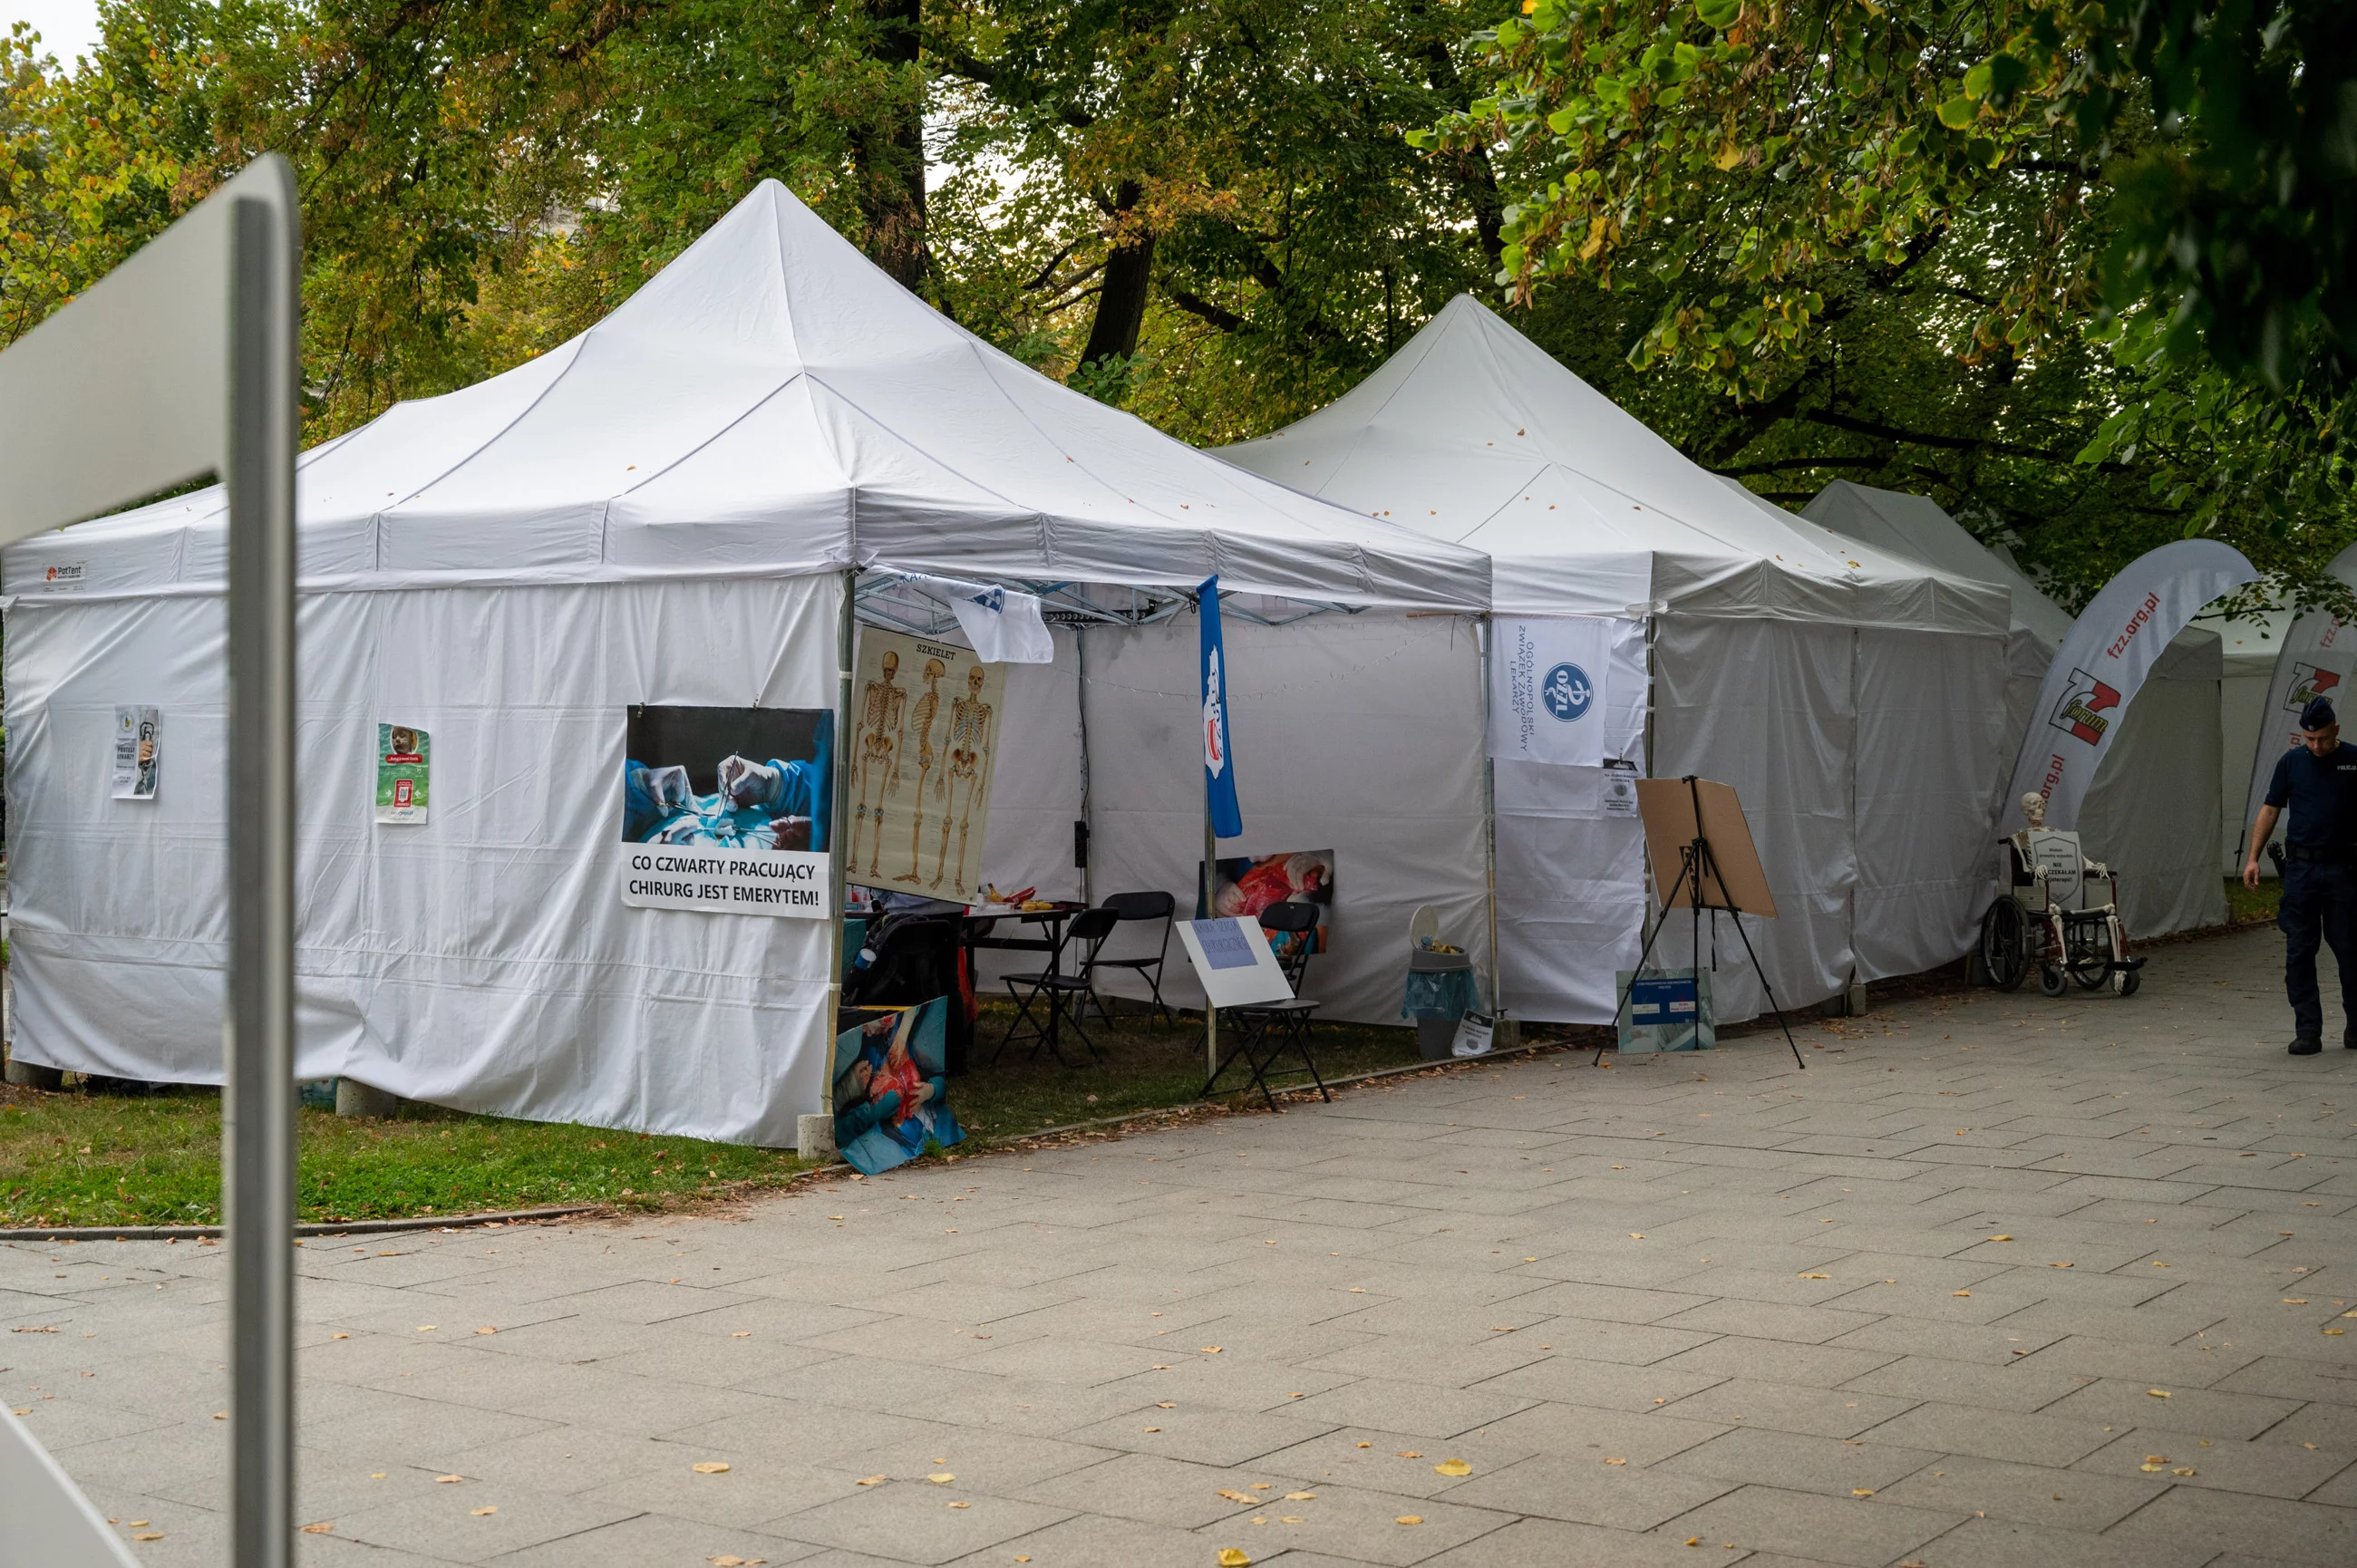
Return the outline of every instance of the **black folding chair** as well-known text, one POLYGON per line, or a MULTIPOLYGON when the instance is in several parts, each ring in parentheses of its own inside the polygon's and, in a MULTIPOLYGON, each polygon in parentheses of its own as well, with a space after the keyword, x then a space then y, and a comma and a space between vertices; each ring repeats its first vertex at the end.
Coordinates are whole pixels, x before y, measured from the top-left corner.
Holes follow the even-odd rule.
POLYGON ((1198 1098, 1206 1098, 1231 1064, 1241 1058, 1247 1068, 1250 1086, 1259 1088, 1271 1110, 1276 1109, 1265 1075, 1288 1050, 1300 1058, 1325 1101, 1332 1099, 1311 1055, 1309 1033, 1312 1016, 1319 1004, 1299 995, 1319 915, 1316 906, 1286 900, 1268 907, 1257 918, 1263 931, 1274 938, 1297 935, 1300 939, 1279 956, 1279 964, 1294 994, 1291 1000, 1225 1010, 1223 1015, 1236 1023, 1238 1039, 1204 1084, 1198 1098))
MULTIPOLYGON (((1158 920, 1162 922, 1160 943, 1154 954, 1120 957, 1098 957, 1094 962, 1099 969, 1125 969, 1136 972, 1149 986, 1152 1000, 1147 1004, 1147 1018, 1152 1019, 1158 1009, 1163 1020, 1175 1024, 1175 1015, 1161 996, 1159 983, 1175 920, 1176 898, 1167 891, 1117 893, 1105 897, 1101 907, 1114 911, 1124 924, 1158 920)), ((1101 1015, 1109 1025, 1113 1020, 1102 995, 1092 991, 1090 995, 1101 1015)))
POLYGON ((1033 1058, 1043 1044, 1060 1065, 1069 1066, 1059 1047, 1060 1026, 1068 1020, 1093 1061, 1102 1066, 1103 1058, 1082 1026, 1092 987, 1097 951, 1121 918, 1114 910, 1101 908, 1080 911, 1063 927, 1045 971, 1006 976, 1011 1000, 1017 1002, 1018 1011, 993 1058, 993 1065, 1027 1026, 1035 1043, 1033 1058), (1084 948, 1077 972, 1063 973, 1065 953, 1076 947, 1084 948), (1034 1019, 1032 1007, 1045 999, 1044 1017, 1034 1019), (1028 995, 1019 988, 1028 985, 1028 995))

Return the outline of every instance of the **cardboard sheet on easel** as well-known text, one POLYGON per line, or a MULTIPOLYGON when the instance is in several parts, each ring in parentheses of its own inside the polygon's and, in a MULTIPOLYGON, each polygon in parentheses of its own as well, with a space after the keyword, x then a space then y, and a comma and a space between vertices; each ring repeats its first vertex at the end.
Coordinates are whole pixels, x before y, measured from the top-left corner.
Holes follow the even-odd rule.
POLYGON ((1681 882, 1682 854, 1698 836, 1709 841, 1713 873, 1702 878, 1700 903, 1704 908, 1730 908, 1772 919, 1777 915, 1776 906, 1734 786, 1709 781, 1677 779, 1640 779, 1635 785, 1657 896, 1667 898, 1664 908, 1692 908, 1697 900, 1692 877, 1681 882))

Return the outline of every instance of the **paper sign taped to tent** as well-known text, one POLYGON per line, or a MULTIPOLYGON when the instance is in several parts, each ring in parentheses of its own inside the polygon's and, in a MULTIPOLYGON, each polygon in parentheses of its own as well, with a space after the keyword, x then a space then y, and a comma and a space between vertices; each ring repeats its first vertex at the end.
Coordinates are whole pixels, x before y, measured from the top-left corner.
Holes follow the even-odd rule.
POLYGON ((155 799, 158 786, 160 754, 160 710, 155 706, 116 706, 111 796, 115 799, 147 800, 155 799))
POLYGON ((378 728, 375 819, 380 823, 424 824, 427 819, 429 783, 429 736, 425 731, 412 726, 381 723, 378 728))
POLYGON ((862 628, 856 681, 847 791, 853 799, 845 863, 847 880, 864 886, 968 904, 979 901, 996 745, 1004 710, 1004 665, 982 662, 972 650, 951 643, 862 628))
POLYGON ((828 846, 832 808, 833 712, 826 710, 638 705, 629 710, 622 793, 621 900, 633 907, 819 918, 831 917, 833 908, 828 846))

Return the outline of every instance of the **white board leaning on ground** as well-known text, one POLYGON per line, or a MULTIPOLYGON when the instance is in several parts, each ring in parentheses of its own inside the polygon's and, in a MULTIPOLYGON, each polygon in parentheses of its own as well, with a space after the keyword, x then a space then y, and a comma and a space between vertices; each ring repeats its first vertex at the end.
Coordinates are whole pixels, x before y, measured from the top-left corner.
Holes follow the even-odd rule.
POLYGON ((2081 805, 2126 711, 2168 645, 2206 604, 2256 579, 2257 572, 2240 553, 2215 540, 2179 540, 2138 557, 2116 575, 2083 610, 2045 677, 2016 766, 1999 824, 2007 832, 2022 825, 2021 796, 2034 792, 2045 798, 2047 824, 2061 831, 2077 827, 2081 805))
MULTIPOLYGON (((768 182, 587 333, 500 376, 446 396, 404 404, 300 458, 303 913, 296 966, 306 1027, 298 1070, 468 1111, 783 1145, 818 1104, 830 1040, 831 921, 626 908, 618 801, 633 704, 820 711, 837 706, 843 573, 1186 590, 1215 572, 1240 592, 1358 607, 1479 613, 1488 598, 1485 560, 1244 474, 1015 362, 901 289, 775 182, 768 182), (389 714, 432 733, 434 811, 422 826, 375 823, 376 725, 389 714)), ((211 489, 28 541, 0 559, 6 607, 12 921, 18 1051, 40 1064, 157 1081, 218 1081, 222 858, 222 496, 211 489), (171 746, 156 800, 108 800, 114 704, 157 704, 171 746), (78 585, 58 590, 50 567, 81 567, 78 585)))

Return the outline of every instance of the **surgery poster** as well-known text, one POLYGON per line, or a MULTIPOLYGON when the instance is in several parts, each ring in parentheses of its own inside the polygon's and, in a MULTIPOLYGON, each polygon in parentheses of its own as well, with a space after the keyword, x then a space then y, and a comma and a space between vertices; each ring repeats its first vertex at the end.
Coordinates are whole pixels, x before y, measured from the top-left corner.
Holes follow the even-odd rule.
POLYGON ((1596 617, 1499 619, 1494 622, 1491 668, 1491 732, 1488 750, 1493 758, 1594 768, 1604 760, 1610 623, 1596 617))
POLYGON ((1309 932, 1271 933, 1271 943, 1279 959, 1287 956, 1306 940, 1312 954, 1328 951, 1329 918, 1332 906, 1336 855, 1332 849, 1223 859, 1215 863, 1213 918, 1258 917, 1271 905, 1286 901, 1306 903, 1317 909, 1317 923, 1309 932))
POLYGON ((833 1064, 836 1144, 843 1158, 862 1173, 874 1176, 905 1163, 932 1147, 948 1148, 965 1137, 946 1099, 946 999, 937 998, 914 1007, 892 1010, 837 1036, 833 1064))
POLYGON ((832 805, 833 713, 828 710, 640 705, 628 709, 621 808, 621 901, 640 908, 822 918, 832 916, 828 846, 832 805))
POLYGON ((378 725, 375 818, 379 823, 424 824, 427 819, 429 783, 429 737, 425 731, 411 726, 382 723, 378 725))
POLYGON ((846 792, 850 797, 846 879, 862 886, 968 904, 979 901, 995 758, 1004 705, 1005 665, 983 662, 970 650, 950 643, 862 628, 860 638, 846 792))
POLYGON ((112 774, 112 798, 119 800, 152 800, 156 796, 160 757, 160 710, 154 706, 118 705, 115 709, 114 742, 112 774))

